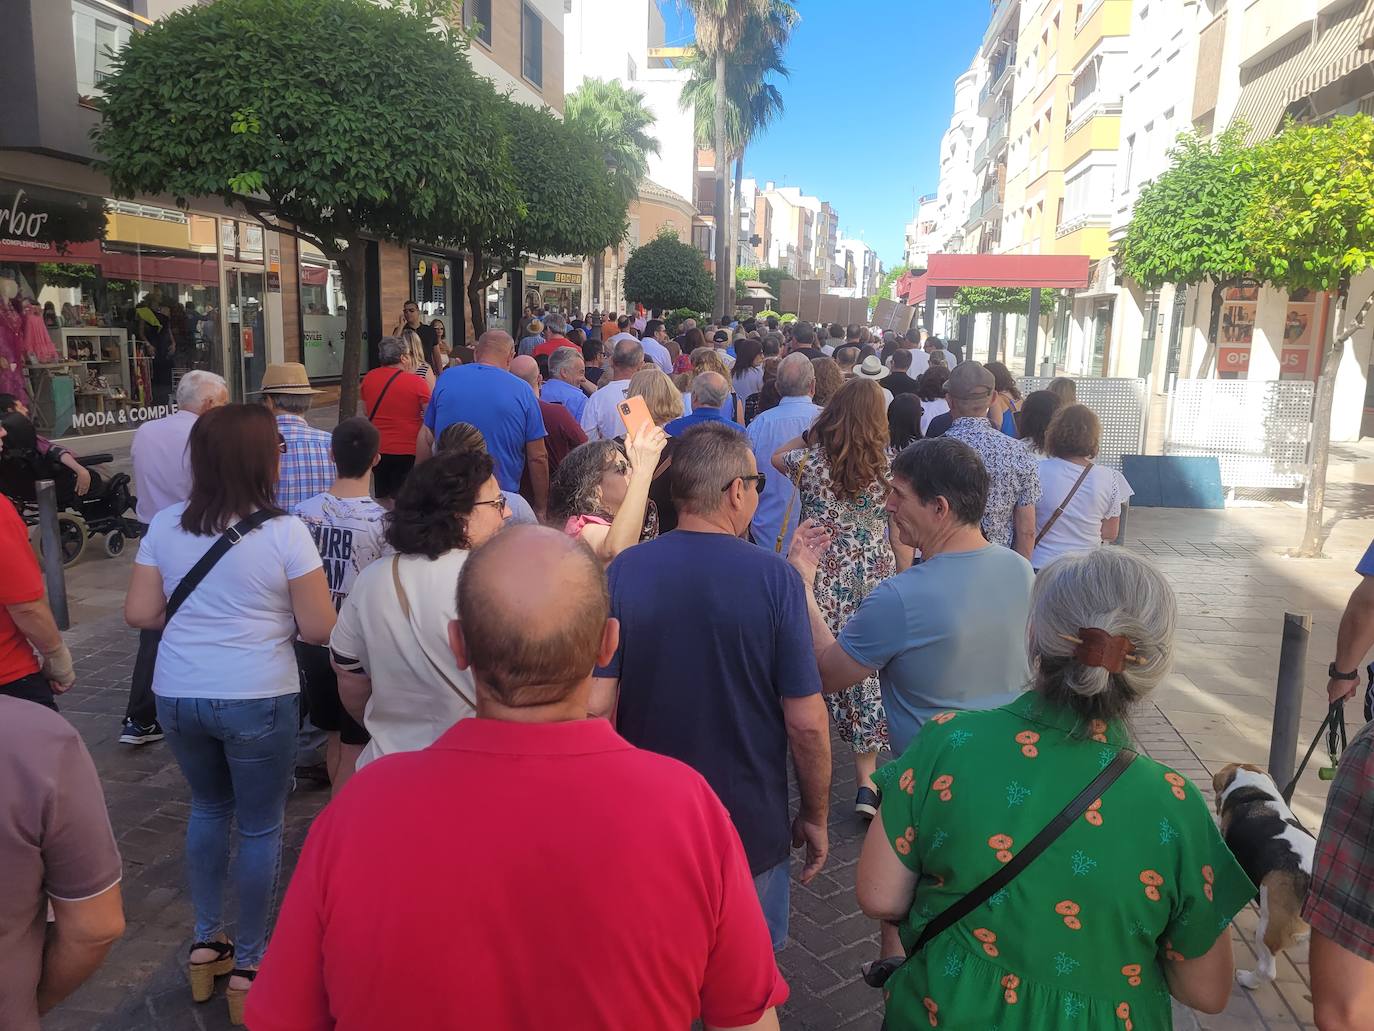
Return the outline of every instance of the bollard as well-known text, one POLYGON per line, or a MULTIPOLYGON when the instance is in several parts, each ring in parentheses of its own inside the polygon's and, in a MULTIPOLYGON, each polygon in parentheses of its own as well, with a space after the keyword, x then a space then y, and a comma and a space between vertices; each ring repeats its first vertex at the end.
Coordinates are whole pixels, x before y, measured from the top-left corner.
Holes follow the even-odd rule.
POLYGON ((1296 762, 1296 753, 1299 746, 1300 721, 1304 683, 1304 672, 1311 626, 1311 616, 1303 614, 1285 613, 1278 673, 1268 769, 1275 782, 1282 788, 1293 778, 1296 762))
POLYGON ((70 622, 63 565, 63 555, 54 481, 41 480, 36 483, 36 496, 39 514, 39 534, 48 602, 58 628, 64 631, 70 629, 70 622))

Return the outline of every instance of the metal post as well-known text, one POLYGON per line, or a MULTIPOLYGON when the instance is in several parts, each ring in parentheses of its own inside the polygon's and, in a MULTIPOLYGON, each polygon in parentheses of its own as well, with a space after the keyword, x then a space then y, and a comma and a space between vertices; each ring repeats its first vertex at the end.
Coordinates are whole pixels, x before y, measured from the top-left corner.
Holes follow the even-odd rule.
POLYGON ((1031 288, 1028 316, 1026 356, 1026 376, 1033 376, 1036 371, 1036 362, 1038 327, 1041 311, 1041 291, 1039 287, 1031 288))
POLYGON ((1128 518, 1129 518, 1130 507, 1129 503, 1123 503, 1120 509, 1119 526, 1119 530, 1115 539, 1112 543, 1118 546, 1124 546, 1126 542, 1128 518))
POLYGON ((1296 752, 1299 745, 1301 707, 1304 688, 1304 672, 1311 627, 1311 616, 1304 614, 1285 613, 1283 628, 1268 767, 1270 774, 1281 789, 1292 779, 1296 763, 1296 752))
POLYGON ((50 480, 41 480, 36 483, 36 496, 39 513, 39 531, 48 601, 59 630, 70 629, 70 622, 63 565, 63 557, 54 482, 50 480))
POLYGON ((924 319, 924 328, 929 335, 934 335, 935 311, 936 298, 934 287, 928 287, 924 307, 923 317, 924 319))

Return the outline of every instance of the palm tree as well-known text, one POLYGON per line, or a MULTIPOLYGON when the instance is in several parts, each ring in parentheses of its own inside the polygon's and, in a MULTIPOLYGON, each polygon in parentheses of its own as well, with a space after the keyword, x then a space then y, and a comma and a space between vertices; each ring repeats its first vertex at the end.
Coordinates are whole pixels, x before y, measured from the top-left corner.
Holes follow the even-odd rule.
MULTIPOLYGON (((767 79, 774 74, 786 78, 790 73, 783 60, 784 45, 800 16, 788 0, 770 0, 765 17, 750 17, 726 72, 725 163, 734 162, 733 217, 722 221, 731 263, 738 251, 737 244, 744 154, 752 140, 784 110, 781 91, 767 79)), ((690 77, 681 94, 681 108, 694 108, 696 144, 704 149, 713 147, 716 101, 713 58, 698 51, 688 60, 690 77)), ((730 275, 729 292, 733 295, 734 277, 730 275)))
MULTIPOLYGON (((647 173, 649 154, 657 155, 660 149, 658 141, 650 132, 655 122, 654 116, 645 106, 644 94, 615 80, 586 79, 565 98, 565 120, 582 130, 600 146, 619 195, 628 203, 634 199, 647 173)), ((601 299, 605 251, 592 257, 592 297, 597 304, 601 299)))

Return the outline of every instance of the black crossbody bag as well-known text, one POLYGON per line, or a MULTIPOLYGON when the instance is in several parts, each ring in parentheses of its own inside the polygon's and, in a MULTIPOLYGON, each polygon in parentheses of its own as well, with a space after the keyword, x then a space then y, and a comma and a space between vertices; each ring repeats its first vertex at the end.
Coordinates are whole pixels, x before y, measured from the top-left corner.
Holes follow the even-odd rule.
MULTIPOLYGON (((918 954, 937 936, 966 917, 1008 884, 1023 871, 1057 839, 1121 776, 1137 757, 1137 752, 1123 748, 1108 765, 1076 796, 1023 848, 993 874, 926 924, 902 965, 918 954)), ((900 966, 891 968, 876 984, 870 975, 865 975, 866 982, 875 987, 881 987, 900 966)))
POLYGON ((246 517, 227 529, 180 581, 167 602, 164 618, 163 633, 175 614, 194 590, 230 549, 252 531, 258 528, 277 514, 269 511, 258 511, 246 517))

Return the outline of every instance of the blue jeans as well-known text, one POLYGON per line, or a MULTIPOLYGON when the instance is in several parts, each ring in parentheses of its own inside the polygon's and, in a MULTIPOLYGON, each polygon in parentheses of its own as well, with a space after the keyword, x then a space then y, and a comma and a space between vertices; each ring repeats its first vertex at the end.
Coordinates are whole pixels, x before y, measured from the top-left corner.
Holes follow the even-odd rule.
POLYGON ((790 901, 789 860, 784 860, 776 866, 753 877, 756 889, 775 952, 784 946, 788 934, 790 901))
POLYGON ((195 915, 194 941, 208 941, 224 930, 223 901, 229 863, 231 819, 237 821, 238 845, 235 869, 238 904, 236 966, 253 967, 259 964, 266 948, 267 928, 276 893, 281 856, 285 805, 291 787, 299 716, 299 695, 292 694, 262 699, 207 699, 156 697, 157 713, 168 743, 190 787, 192 800, 186 838, 186 863, 195 915))

